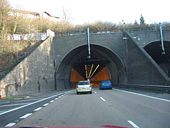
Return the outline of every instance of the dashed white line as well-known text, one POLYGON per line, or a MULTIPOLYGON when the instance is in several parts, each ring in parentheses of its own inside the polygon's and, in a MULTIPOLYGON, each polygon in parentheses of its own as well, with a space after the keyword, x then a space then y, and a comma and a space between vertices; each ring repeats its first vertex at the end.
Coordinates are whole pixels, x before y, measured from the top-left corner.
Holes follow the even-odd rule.
POLYGON ((50 104, 48 103, 47 103, 43 105, 44 107, 50 104))
POLYGON ((58 95, 49 96, 51 97, 44 98, 40 100, 27 104, 13 109, 0 113, 0 115, 4 115, 5 114, 19 109, 32 105, 40 102, 51 98, 55 97, 59 95, 62 95, 60 94, 56 94, 58 95))
POLYGON ((135 128, 141 128, 135 124, 135 123, 130 120, 127 121, 135 128))
POLYGON ((10 123, 5 126, 6 127, 11 127, 15 125, 17 123, 10 123))
POLYGON ((43 108, 41 107, 38 108, 34 110, 35 112, 41 110, 43 108))
POLYGON ((163 101, 170 102, 170 100, 165 99, 151 96, 138 93, 127 91, 118 89, 114 89, 122 92, 124 92, 137 95, 145 97, 159 100, 163 101))
POLYGON ((55 101, 53 100, 50 101, 51 103, 55 101))
POLYGON ((106 100, 102 97, 100 97, 101 100, 105 102, 106 100))
POLYGON ((61 95, 57 98, 60 98, 66 95, 64 94, 62 95, 61 95))
POLYGON ((30 116, 31 115, 33 114, 31 113, 29 113, 21 117, 20 118, 20 119, 24 119, 30 116))

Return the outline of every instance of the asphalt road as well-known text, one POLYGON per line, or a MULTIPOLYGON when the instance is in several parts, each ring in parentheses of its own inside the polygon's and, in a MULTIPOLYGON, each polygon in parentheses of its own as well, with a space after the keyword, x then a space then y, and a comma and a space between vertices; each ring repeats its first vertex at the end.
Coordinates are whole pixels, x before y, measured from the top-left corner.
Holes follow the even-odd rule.
POLYGON ((56 96, 48 99, 41 102, 38 102, 33 105, 27 106, 23 111, 19 109, 12 114, 14 116, 19 119, 11 119, 11 113, 7 116, 6 114, 0 115, 0 125, 3 119, 8 120, 8 124, 2 124, 5 126, 13 126, 15 123, 15 126, 59 126, 94 126, 111 125, 122 126, 132 128, 170 128, 170 100, 145 95, 137 93, 133 93, 131 92, 114 89, 112 90, 94 90, 92 94, 86 94, 76 95, 75 90, 69 92, 64 95, 60 96, 56 96))
POLYGON ((49 95, 45 97, 43 96, 35 99, 21 100, 14 101, 10 102, 11 103, 5 102, 1 103, 0 108, 0 127, 11 126, 15 125, 18 122, 27 117, 31 115, 30 113, 32 113, 38 111, 37 108, 42 108, 42 106, 44 107, 48 105, 50 101, 54 100, 54 99, 59 97, 65 94, 64 93, 63 91, 62 93, 58 93, 54 95, 49 96, 49 95))

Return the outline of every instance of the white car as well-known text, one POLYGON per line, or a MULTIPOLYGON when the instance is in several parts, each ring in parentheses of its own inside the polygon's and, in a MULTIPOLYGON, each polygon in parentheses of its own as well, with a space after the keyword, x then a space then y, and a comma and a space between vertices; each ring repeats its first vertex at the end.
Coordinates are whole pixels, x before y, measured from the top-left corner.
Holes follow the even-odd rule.
POLYGON ((90 81, 86 80, 88 81, 79 81, 79 83, 77 85, 76 90, 77 94, 82 93, 88 93, 92 94, 92 88, 90 84, 90 81))

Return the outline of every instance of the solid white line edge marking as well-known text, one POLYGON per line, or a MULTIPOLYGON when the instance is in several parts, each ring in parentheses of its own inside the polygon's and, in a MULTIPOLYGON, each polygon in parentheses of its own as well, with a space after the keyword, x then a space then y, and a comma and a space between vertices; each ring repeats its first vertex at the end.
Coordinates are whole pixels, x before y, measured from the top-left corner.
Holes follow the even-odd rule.
POLYGON ((15 125, 17 123, 10 123, 5 126, 6 127, 11 127, 15 125))
POLYGON ((127 121, 135 128, 141 128, 135 124, 135 123, 130 120, 127 121))
POLYGON ((128 93, 137 95, 150 98, 159 100, 163 101, 170 102, 170 100, 165 99, 151 96, 138 93, 127 91, 118 89, 114 89, 116 90, 128 93))
POLYGON ((34 104, 48 99, 61 95, 63 93, 59 93, 61 94, 51 96, 37 101, 33 102, 29 104, 26 104, 26 105, 15 108, 8 111, 6 111, 2 113, 0 113, 0 116, 13 111, 26 107, 34 104))
POLYGON ((43 108, 41 107, 38 108, 34 110, 35 112, 41 110, 43 108))
POLYGON ((20 119, 24 119, 30 116, 31 114, 32 116, 32 113, 28 113, 28 114, 23 115, 25 116, 20 117, 20 119))
POLYGON ((18 104, 14 104, 2 105, 0 107, 4 107, 15 106, 24 105, 29 103, 20 103, 18 104))
POLYGON ((106 100, 102 97, 99 98, 105 102, 106 100))

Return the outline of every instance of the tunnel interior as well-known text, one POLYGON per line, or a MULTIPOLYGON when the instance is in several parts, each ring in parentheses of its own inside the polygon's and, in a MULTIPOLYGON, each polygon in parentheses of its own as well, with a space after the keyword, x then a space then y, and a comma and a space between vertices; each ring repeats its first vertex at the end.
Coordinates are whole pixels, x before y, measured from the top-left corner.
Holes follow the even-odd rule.
POLYGON ((155 41, 157 42, 153 42, 149 44, 144 47, 145 50, 153 59, 164 71, 170 78, 170 43, 169 41, 165 41, 163 42, 164 44, 164 49, 165 49, 163 52, 162 48, 161 41, 155 41))
POLYGON ((64 78, 66 82, 63 84, 66 84, 65 87, 67 86, 71 86, 69 87, 74 88, 78 81, 90 79, 91 83, 93 87, 98 87, 100 82, 103 80, 111 80, 114 86, 118 85, 121 82, 119 81, 123 81, 125 76, 124 75, 123 67, 124 67, 120 59, 117 55, 107 48, 97 45, 91 45, 91 56, 89 59, 88 54, 87 45, 83 45, 83 46, 78 47, 73 50, 66 55, 61 63, 59 68, 58 70, 58 74, 64 78))

